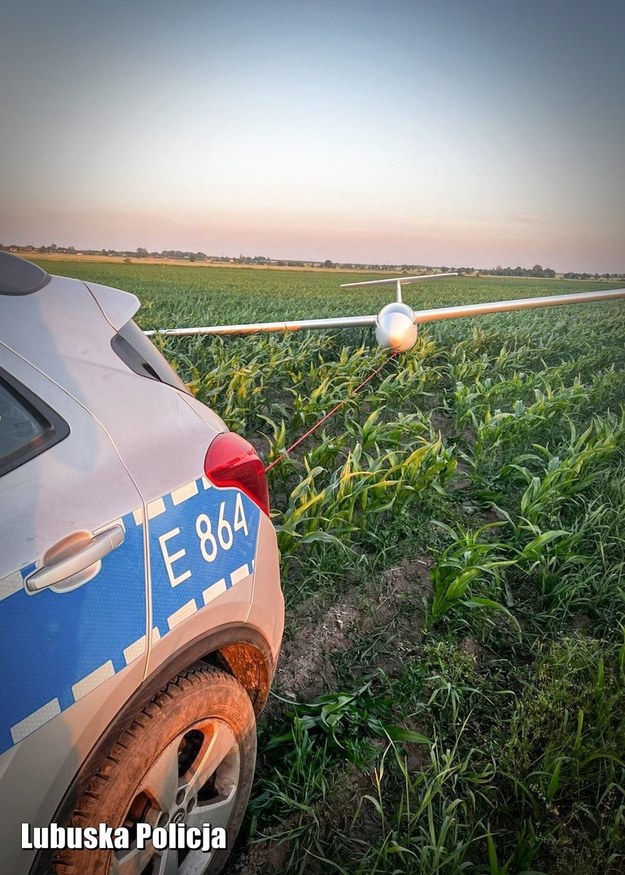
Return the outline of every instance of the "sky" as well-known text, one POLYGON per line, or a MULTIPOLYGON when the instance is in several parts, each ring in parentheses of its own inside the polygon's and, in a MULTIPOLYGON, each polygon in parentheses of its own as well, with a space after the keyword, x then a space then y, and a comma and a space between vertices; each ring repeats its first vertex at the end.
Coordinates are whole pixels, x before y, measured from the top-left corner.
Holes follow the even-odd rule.
POLYGON ((11 0, 3 5, 0 42, 0 242, 85 248, 201 250, 207 254, 372 263, 491 267, 541 264, 561 271, 625 272, 625 0, 308 0, 177 0, 107 1, 11 0))

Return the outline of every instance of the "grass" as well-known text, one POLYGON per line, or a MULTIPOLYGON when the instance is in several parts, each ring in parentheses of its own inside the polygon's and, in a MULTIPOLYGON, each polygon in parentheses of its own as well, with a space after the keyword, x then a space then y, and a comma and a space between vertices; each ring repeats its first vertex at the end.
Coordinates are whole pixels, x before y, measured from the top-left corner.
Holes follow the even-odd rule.
MULTIPOLYGON (((625 872, 625 325, 621 303, 606 303, 439 323, 422 330, 416 347, 385 370, 269 475, 288 608, 284 668, 312 661, 312 669, 284 680, 280 672, 261 725, 258 773, 237 864, 250 872, 453 873, 582 875, 625 872)), ((366 331, 243 338, 160 338, 156 340, 201 400, 214 407, 230 427, 252 439, 267 461, 274 459, 386 358, 366 331)), ((339 290, 339 283, 362 278, 355 274, 55 262, 54 271, 128 289, 140 298, 139 325, 148 328, 375 312, 389 299, 386 290, 339 290)), ((566 292, 566 281, 461 277, 412 287, 407 300, 424 307, 566 292)), ((575 282, 575 290, 609 286, 575 282)))

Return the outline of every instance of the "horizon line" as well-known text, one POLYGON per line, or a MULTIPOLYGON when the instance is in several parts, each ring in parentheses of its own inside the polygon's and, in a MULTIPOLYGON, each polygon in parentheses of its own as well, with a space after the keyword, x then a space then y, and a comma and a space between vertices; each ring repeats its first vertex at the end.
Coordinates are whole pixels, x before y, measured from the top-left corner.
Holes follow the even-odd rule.
MULTIPOLYGON (((316 266, 330 269, 343 268, 347 269, 396 270, 417 269, 426 270, 443 269, 443 265, 432 265, 403 262, 381 263, 312 259, 240 255, 210 255, 200 250, 166 249, 149 251, 146 247, 120 250, 107 247, 90 248, 51 244, 34 244, 0 243, 0 250, 39 255, 52 255, 56 254, 73 256, 96 255, 103 257, 135 258, 139 260, 167 258, 197 263, 189 257, 193 256, 200 262, 250 264, 258 266, 316 266), (180 253, 180 258, 162 253, 180 253)), ((587 274, 588 278, 601 277, 625 277, 625 270, 615 272, 605 271, 601 273, 597 271, 557 271, 550 267, 536 263, 531 267, 515 266, 498 264, 494 267, 480 267, 456 265, 444 265, 445 270, 473 271, 479 273, 488 271, 521 270, 528 271, 538 268, 563 276, 568 273, 573 274, 587 274)))

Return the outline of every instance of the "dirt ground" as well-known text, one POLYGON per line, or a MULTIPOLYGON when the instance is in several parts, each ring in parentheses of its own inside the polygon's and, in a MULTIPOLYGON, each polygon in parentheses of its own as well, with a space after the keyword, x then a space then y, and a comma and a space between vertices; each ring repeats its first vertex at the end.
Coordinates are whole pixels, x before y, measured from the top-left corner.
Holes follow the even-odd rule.
MULTIPOLYGON (((376 665, 390 677, 398 675, 407 656, 419 649, 423 626, 423 602, 431 593, 429 571, 433 564, 432 557, 425 555, 399 564, 383 572, 378 579, 366 585, 353 585, 337 599, 336 593, 321 593, 312 596, 297 606, 287 617, 287 628, 273 687, 277 697, 271 696, 261 720, 267 721, 286 709, 283 699, 306 703, 323 694, 341 688, 342 681, 337 672, 337 657, 345 654, 375 631, 387 637, 392 646, 376 654, 376 665)), ((227 870, 229 874, 258 875, 283 872, 289 852, 288 843, 262 841, 235 852, 227 870)), ((373 777, 351 765, 332 788, 327 804, 336 813, 354 812, 355 800, 374 790, 373 777)), ((359 822, 351 826, 352 835, 366 838, 367 828, 365 812, 359 822)), ((415 756, 423 755, 415 749, 415 756)))

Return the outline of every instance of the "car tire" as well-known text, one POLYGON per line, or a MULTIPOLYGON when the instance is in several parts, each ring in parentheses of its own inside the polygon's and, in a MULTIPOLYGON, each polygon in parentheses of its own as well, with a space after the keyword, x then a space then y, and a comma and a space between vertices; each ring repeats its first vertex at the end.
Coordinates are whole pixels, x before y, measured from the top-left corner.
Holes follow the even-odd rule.
POLYGON ((79 801, 69 823, 70 827, 127 827, 131 848, 114 850, 90 849, 60 851, 54 859, 53 870, 58 875, 208 875, 221 872, 232 847, 245 812, 253 779, 256 755, 256 728, 254 711, 246 691, 234 677, 214 667, 198 663, 180 674, 165 686, 136 717, 115 743, 79 801), (156 849, 150 840, 143 849, 137 846, 137 823, 169 828, 170 824, 223 826, 227 832, 226 849, 218 848, 206 853, 201 850, 156 849))

